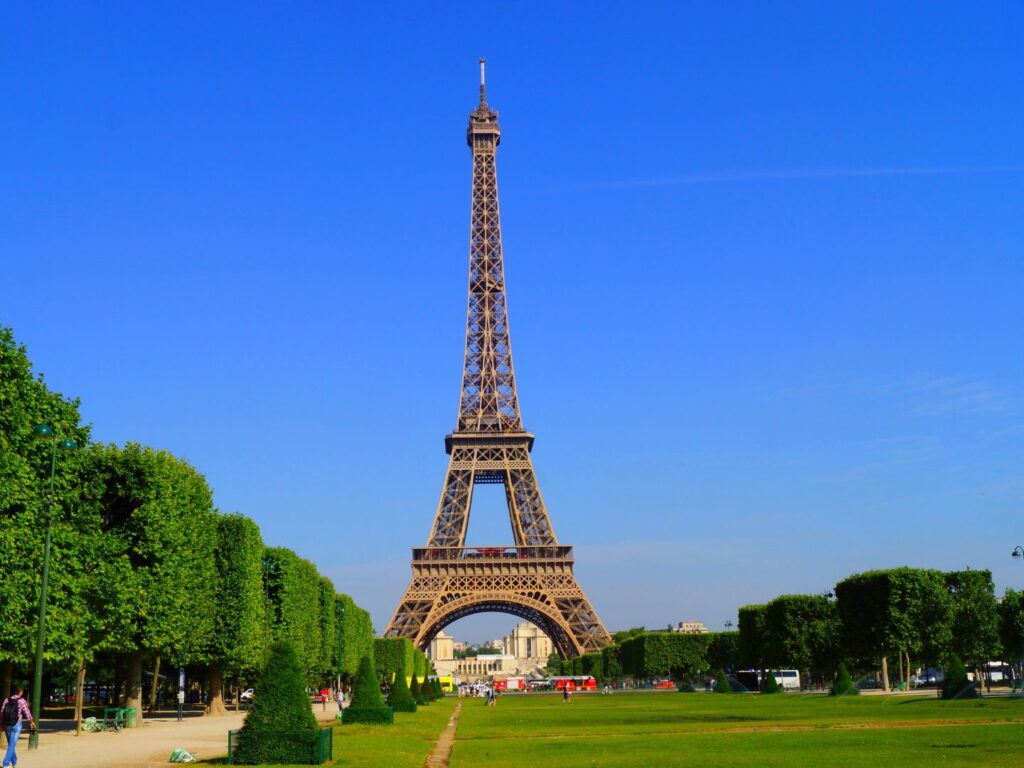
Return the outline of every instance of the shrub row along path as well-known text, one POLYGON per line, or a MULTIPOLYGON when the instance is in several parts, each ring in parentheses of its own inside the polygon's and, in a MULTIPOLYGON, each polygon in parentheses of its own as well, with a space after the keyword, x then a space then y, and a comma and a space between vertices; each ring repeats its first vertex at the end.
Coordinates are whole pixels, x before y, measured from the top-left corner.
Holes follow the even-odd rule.
MULTIPOLYGON (((190 716, 179 722, 172 716, 147 717, 141 727, 114 731, 75 734, 73 729, 51 730, 51 721, 44 721, 38 751, 28 752, 28 738, 21 739, 18 747, 19 763, 27 768, 152 768, 169 766, 168 759, 173 750, 180 747, 205 760, 227 755, 227 731, 240 728, 244 719, 244 712, 220 717, 190 716)), ((312 707, 317 719, 325 723, 334 719, 338 707, 329 705, 325 713, 319 703, 312 707)))

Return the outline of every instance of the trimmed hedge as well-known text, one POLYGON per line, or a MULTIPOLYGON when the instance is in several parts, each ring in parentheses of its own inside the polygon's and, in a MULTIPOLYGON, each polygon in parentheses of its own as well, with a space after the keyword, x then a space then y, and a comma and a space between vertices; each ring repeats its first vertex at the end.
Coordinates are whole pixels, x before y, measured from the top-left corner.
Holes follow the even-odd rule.
POLYGON ((414 670, 414 649, 411 641, 406 638, 375 638, 373 642, 374 664, 377 673, 389 679, 400 671, 405 675, 412 674, 414 670))
POLYGON ((723 669, 719 668, 712 672, 715 678, 714 693, 732 693, 732 689, 726 673, 723 669))
POLYGON ((256 687, 259 691, 239 733, 233 761, 239 764, 307 764, 313 762, 318 742, 319 728, 306 694, 305 677, 294 643, 287 641, 280 641, 271 646, 266 667, 256 687))
POLYGON ((406 678, 404 668, 398 671, 394 676, 387 702, 393 707, 396 712, 415 712, 417 708, 417 704, 411 694, 406 678))
POLYGON ((343 724, 355 723, 372 724, 387 724, 391 722, 388 707, 380 690, 377 674, 374 668, 372 660, 367 654, 361 658, 350 705, 343 713, 343 724))
POLYGON ((421 690, 421 686, 415 673, 411 677, 411 683, 409 687, 410 694, 417 705, 421 706, 425 705, 429 702, 421 690))
POLYGON ((978 698, 980 694, 974 683, 968 679, 966 669, 960 658, 953 653, 945 664, 941 698, 948 699, 978 698))
POLYGON ((620 656, 622 667, 625 673, 637 678, 643 678, 669 675, 678 682, 693 676, 698 670, 707 668, 707 654, 711 639, 708 634, 654 633, 645 633, 625 640, 620 647, 620 656))
POLYGON ((761 693, 764 694, 778 694, 782 693, 782 688, 780 687, 772 670, 768 670, 765 674, 765 678, 761 693))
POLYGON ((859 695, 860 692, 853 680, 844 663, 839 663, 835 680, 832 687, 830 695, 834 696, 853 695, 859 695))
POLYGON ((422 680, 425 680, 428 673, 428 661, 424 652, 417 648, 413 648, 413 665, 411 669, 412 673, 417 676, 422 680))

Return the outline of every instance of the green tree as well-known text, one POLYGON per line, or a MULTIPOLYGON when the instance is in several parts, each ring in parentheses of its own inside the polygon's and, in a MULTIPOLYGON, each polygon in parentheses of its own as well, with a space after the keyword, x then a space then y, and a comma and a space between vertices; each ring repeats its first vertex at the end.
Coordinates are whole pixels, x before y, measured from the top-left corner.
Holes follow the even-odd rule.
POLYGON ((413 668, 413 644, 406 638, 374 638, 373 643, 375 668, 379 674, 387 679, 400 672, 406 677, 413 668))
POLYGON ((739 643, 739 631, 727 631, 725 632, 709 633, 708 662, 713 668, 720 668, 730 670, 735 670, 741 667, 739 643))
POLYGON ((411 696, 418 706, 426 705, 427 701, 422 692, 421 687, 416 674, 414 673, 411 679, 411 683, 409 687, 409 691, 411 696))
POLYGON ((355 604, 350 596, 338 594, 335 600, 336 630, 335 669, 345 682, 351 682, 358 673, 363 655, 373 657, 373 630, 370 614, 355 604))
POLYGON ((1016 591, 1012 589, 1007 589, 999 606, 1000 630, 1001 643, 1008 660, 1016 666, 1018 672, 1017 677, 1021 677, 1022 660, 1024 660, 1024 591, 1016 591))
POLYGON ((732 693, 732 689, 726 673, 722 668, 714 670, 713 675, 715 679, 714 692, 719 693, 732 693))
POLYGON ((354 686, 351 702, 343 716, 343 723, 385 724, 389 722, 388 709, 381 692, 377 673, 374 667, 372 656, 367 654, 361 658, 354 686))
POLYGON ((980 694, 974 684, 968 679, 965 667, 959 657, 954 653, 949 653, 944 666, 944 677, 941 690, 941 698, 948 699, 975 698, 980 694))
POLYGON ((403 666, 394 674, 388 698, 388 703, 393 707, 394 711, 403 712, 416 712, 416 702, 411 693, 406 677, 405 667, 403 666))
POLYGON ((777 680, 772 670, 766 670, 762 687, 761 693, 766 694, 777 694, 782 693, 782 689, 779 685, 777 680))
MULTIPOLYGON (((293 642, 308 684, 312 685, 320 683, 324 674, 321 637, 322 625, 321 619, 323 582, 313 563, 298 557, 293 551, 283 548, 271 547, 264 550, 266 588, 270 599, 268 607, 271 637, 275 640, 289 640, 293 642)), ((333 615, 334 609, 332 598, 330 611, 333 615)))
POLYGON ((974 666, 976 679, 980 680, 988 661, 996 658, 1000 649, 1000 622, 998 605, 995 598, 991 572, 987 570, 965 570, 946 573, 945 584, 952 601, 952 614, 950 648, 959 658, 969 661, 974 666))
POLYGON ((699 670, 708 668, 707 653, 711 638, 704 634, 647 633, 631 638, 622 643, 620 653, 623 671, 636 678, 648 678, 668 675, 678 682, 689 680, 699 670))
POLYGON ((213 603, 214 627, 206 653, 210 676, 209 715, 226 714, 223 702, 223 674, 225 670, 236 675, 248 674, 260 668, 264 661, 265 644, 266 608, 263 586, 263 564, 264 545, 258 526, 251 520, 239 514, 228 514, 216 518, 217 541, 214 555, 217 576, 213 603))
POLYGON ((834 696, 855 695, 859 695, 859 690, 850 675, 845 664, 840 662, 838 666, 835 680, 831 689, 830 695, 834 696))
POLYGON ((774 599, 767 604, 764 614, 765 661, 769 667, 800 669, 805 686, 809 684, 813 673, 819 673, 823 676, 832 676, 840 641, 840 626, 837 608, 831 600, 822 595, 785 595, 774 599))
POLYGON ((605 680, 620 680, 623 676, 623 671, 620 656, 620 651, 619 646, 613 644, 602 649, 601 653, 602 659, 602 678, 605 680))
POLYGON ((898 657, 903 679, 909 687, 910 655, 927 660, 941 659, 951 643, 950 623, 952 615, 952 602, 945 586, 945 574, 939 571, 903 567, 855 574, 836 585, 837 603, 843 629, 844 649, 863 664, 881 663, 884 688, 889 689, 888 657, 898 657))
POLYGON ((280 641, 271 646, 266 667, 257 685, 258 693, 239 733, 234 762, 241 764, 286 764, 311 763, 315 753, 318 737, 318 727, 306 693, 306 672, 301 664, 293 642, 280 641))
POLYGON ((96 446, 91 467, 90 502, 98 507, 104 533, 111 538, 113 547, 129 559, 131 570, 130 588, 139 596, 136 613, 128 626, 118 629, 115 634, 131 638, 128 650, 128 706, 138 710, 136 725, 141 724, 143 659, 152 655, 157 672, 163 655, 182 665, 201 661, 212 640, 214 614, 209 608, 214 602, 217 577, 215 565, 216 525, 211 492, 203 477, 191 466, 167 453, 129 443, 123 449, 115 446, 96 446))
POLYGON ((742 606, 738 612, 739 652, 742 666, 758 669, 764 669, 766 665, 766 657, 768 646, 765 625, 765 617, 767 606, 763 604, 742 606))
MULTIPOLYGON (((60 438, 70 438, 82 449, 89 444, 89 428, 80 423, 79 402, 49 390, 42 376, 34 374, 25 348, 17 344, 10 328, 0 326, 0 551, 5 561, 19 564, 0 580, 0 696, 10 692, 12 665, 26 666, 34 653, 35 633, 25 630, 36 622, 45 527, 42 523, 51 467, 51 445, 35 441, 34 429, 41 423, 55 428, 60 438)), ((76 561, 74 529, 67 519, 79 505, 79 479, 85 458, 81 449, 60 455, 55 466, 53 506, 54 520, 49 600, 52 615, 66 606, 80 613, 82 606, 72 606, 72 595, 82 594, 83 585, 74 581, 83 575, 79 569, 65 570, 62 566, 76 561)), ((49 620, 46 642, 46 663, 76 655, 70 644, 61 649, 66 629, 49 620)))

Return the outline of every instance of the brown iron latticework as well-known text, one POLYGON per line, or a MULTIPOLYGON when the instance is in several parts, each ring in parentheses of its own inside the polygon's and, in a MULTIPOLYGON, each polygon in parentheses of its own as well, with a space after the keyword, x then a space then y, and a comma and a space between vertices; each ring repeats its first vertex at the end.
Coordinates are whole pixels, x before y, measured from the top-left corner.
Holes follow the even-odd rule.
POLYGON ((427 545, 413 550, 411 581, 383 635, 408 638, 423 650, 441 629, 455 620, 475 613, 500 611, 526 618, 546 632, 563 658, 599 650, 612 641, 573 574, 572 548, 558 543, 539 489, 530 454, 535 437, 523 429, 517 397, 508 321, 495 159, 500 136, 497 113, 488 107, 485 94, 484 63, 481 59, 480 104, 470 115, 467 136, 473 159, 468 312, 465 359, 457 428, 444 440, 450 459, 443 490, 427 545), (515 545, 509 546, 466 547, 465 539, 475 484, 503 483, 515 545))

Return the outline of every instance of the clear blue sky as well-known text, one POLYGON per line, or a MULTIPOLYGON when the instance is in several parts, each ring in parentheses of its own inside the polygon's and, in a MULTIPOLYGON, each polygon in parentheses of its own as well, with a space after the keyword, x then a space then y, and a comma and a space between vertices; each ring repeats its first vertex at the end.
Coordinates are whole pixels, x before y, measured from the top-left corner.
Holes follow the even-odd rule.
MULTIPOLYGON (((504 128, 499 167, 512 334, 525 424, 538 435, 534 458, 558 536, 577 548, 578 576, 611 629, 696 618, 720 628, 738 606, 788 592, 821 592, 856 570, 901 565, 992 568, 999 587, 1024 584, 1024 567, 1008 551, 1024 539, 1024 301, 1024 54, 1020 3, 845 3, 590 4, 587 11, 549 2, 525 7, 495 4, 215 3, 8 4, 0 13, 0 144, 0 322, 11 326, 51 385, 80 399, 101 441, 137 440, 185 456, 207 475, 221 507, 258 520, 267 541, 306 555, 371 611, 380 630, 407 582, 409 548, 426 540, 446 465, 442 438, 454 425, 464 333, 470 162, 463 129, 476 97, 477 57, 487 56, 489 95, 504 128)), ((470 528, 477 543, 510 540, 500 498, 483 493, 470 528)), ((480 641, 512 626, 511 616, 462 627, 480 641)))

